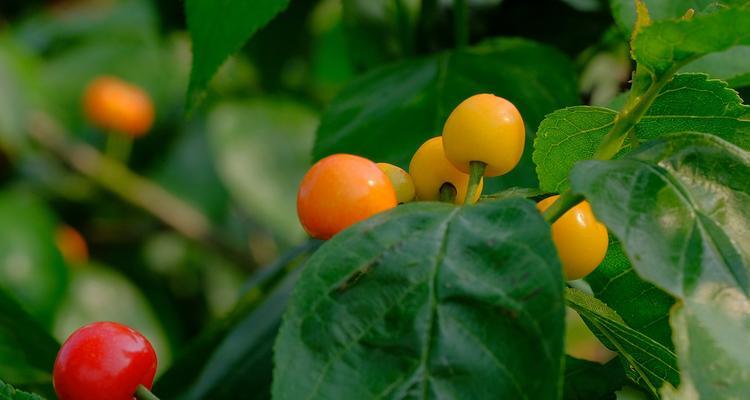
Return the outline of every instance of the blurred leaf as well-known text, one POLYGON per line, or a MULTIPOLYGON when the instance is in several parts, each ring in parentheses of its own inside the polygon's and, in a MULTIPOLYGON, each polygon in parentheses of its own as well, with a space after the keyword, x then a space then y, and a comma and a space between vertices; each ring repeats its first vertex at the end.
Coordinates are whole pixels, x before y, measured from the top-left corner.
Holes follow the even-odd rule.
POLYGON ((627 366, 627 373, 655 396, 660 387, 666 382, 676 385, 680 379, 676 356, 672 350, 627 325, 617 313, 599 300, 576 289, 568 288, 566 292, 566 298, 570 307, 577 311, 598 338, 608 347, 619 354, 621 359, 627 366))
POLYGON ((296 287, 276 343, 273 394, 275 399, 324 398, 516 398, 551 399, 561 396, 564 316, 561 269, 555 255, 548 228, 531 201, 519 198, 481 203, 469 208, 431 202, 411 203, 375 216, 329 239, 307 263, 296 287))
POLYGON ((564 400, 615 400, 615 391, 619 390, 625 384, 626 379, 622 364, 619 360, 615 359, 610 361, 603 365, 598 363, 579 359, 573 357, 567 356, 565 366, 564 400))
POLYGON ((17 390, 0 380, 0 400, 42 400, 44 399, 35 394, 27 393, 17 390))
POLYGON ((641 279, 633 268, 617 239, 611 239, 606 257, 599 267, 584 279, 590 284, 595 297, 602 301, 617 312, 629 326, 657 341, 668 348, 673 349, 672 338, 672 331, 669 325, 669 315, 670 309, 675 302, 673 297, 651 284, 641 279))
MULTIPOLYGON (((218 368, 223 371, 238 362, 233 355, 230 359, 218 358, 215 355, 230 333, 235 336, 242 334, 247 341, 243 348, 245 352, 257 352, 263 356, 249 360, 251 370, 255 370, 259 375, 255 384, 252 389, 253 398, 268 398, 270 394, 270 374, 271 354, 268 349, 273 345, 273 340, 263 336, 247 336, 245 330, 239 328, 239 324, 249 324, 249 329, 254 330, 260 323, 268 329, 277 329, 286 301, 298 276, 295 270, 301 267, 310 254, 318 248, 320 241, 312 240, 290 250, 279 258, 275 263, 259 271, 244 287, 242 297, 228 315, 210 326, 188 345, 170 369, 165 372, 156 383, 155 392, 165 398, 196 398, 197 392, 218 385, 225 386, 230 379, 238 379, 233 372, 225 372, 226 376, 216 376, 206 368, 218 368), (199 386, 186 385, 185 382, 196 382, 201 379, 199 386), (270 328, 275 324, 276 328, 270 328)), ((246 389, 235 388, 235 394, 246 389)), ((210 398, 217 394, 212 392, 210 398)))
POLYGON ((72 274, 68 295, 63 301, 55 323, 54 334, 59 340, 64 340, 77 329, 92 322, 103 321, 112 321, 121 323, 140 331, 152 344, 157 353, 160 371, 169 365, 171 358, 169 344, 162 326, 151 306, 138 288, 117 271, 101 266, 90 264, 75 269, 72 274))
POLYGON ((750 161, 750 153, 712 135, 685 132, 657 139, 621 160, 607 161, 586 161, 578 164, 571 173, 572 188, 588 199, 597 217, 619 238, 635 269, 641 277, 657 285, 680 300, 671 317, 674 339, 686 385, 681 390, 692 388, 704 399, 741 398, 750 390, 750 357, 747 352, 736 350, 750 345, 750 241, 746 240, 750 221, 750 161))
POLYGON ((313 140, 313 134, 317 121, 316 115, 306 107, 292 101, 280 100, 253 100, 244 102, 225 103, 212 110, 208 118, 208 130, 219 173, 232 195, 243 208, 245 212, 290 243, 296 242, 304 236, 296 215, 296 197, 298 185, 309 166, 309 155, 313 140))
MULTIPOLYGON (((578 102, 575 72, 571 62, 561 53, 539 44, 521 39, 496 39, 471 48, 466 51, 441 53, 430 57, 398 63, 375 70, 349 84, 333 101, 324 115, 317 133, 314 154, 315 159, 339 152, 358 154, 379 162, 388 162, 406 167, 413 153, 422 142, 441 133, 444 121, 455 106, 464 99, 476 93, 488 92, 507 98, 519 108, 527 125, 527 148, 531 148, 535 128, 546 113, 578 102)), ((530 156, 532 151, 526 151, 520 165, 508 175, 490 180, 485 185, 485 191, 490 192, 511 186, 537 187, 537 182, 530 156)))
POLYGON ((415 32, 421 6, 419 1, 411 0, 342 0, 343 19, 350 56, 355 67, 361 70, 368 69, 412 54, 415 46, 415 32))
POLYGON ((68 3, 65 7, 44 9, 39 12, 30 14, 28 18, 20 22, 13 31, 18 40, 39 52, 47 54, 66 50, 66 47, 80 43, 99 36, 103 36, 114 42, 118 41, 137 42, 148 41, 153 33, 157 23, 151 3, 146 0, 122 0, 115 2, 77 3, 68 3))
POLYGON ((55 242, 56 220, 46 205, 33 195, 20 191, 7 189, 0 192, 0 257, 0 288, 5 289, 19 301, 27 311, 45 325, 50 324, 66 291, 67 285, 67 268, 55 242))
MULTIPOLYGON (((712 133, 746 149, 750 149, 750 107, 742 103, 742 99, 722 81, 709 79, 703 74, 678 74, 665 86, 635 127, 638 138, 644 140, 656 138, 670 133, 688 130, 712 133)), ((556 111, 546 117, 539 127, 539 132, 534 145, 533 159, 536 164, 541 189, 558 193, 568 186, 568 173, 576 162, 592 157, 601 139, 612 128, 617 112, 601 107, 577 106, 556 111)), ((627 144, 621 154, 629 150, 627 144)))
POLYGON ((257 0, 248 2, 244 0, 227 0, 219 4, 210 0, 187 0, 185 5, 187 17, 187 24, 192 36, 193 44, 193 64, 187 98, 187 105, 188 111, 196 106, 211 78, 228 56, 239 50, 242 46, 258 29, 266 24, 288 5, 289 0, 257 0))
POLYGON ((561 0, 571 7, 577 10, 587 12, 598 11, 602 6, 602 2, 598 0, 561 0))
POLYGON ((24 135, 25 119, 28 108, 38 97, 38 60, 18 46, 8 35, 0 34, 0 86, 3 90, 0 90, 0 150, 13 156, 24 145, 24 135))
POLYGON ((160 157, 159 164, 152 174, 156 181, 169 191, 185 200, 216 222, 221 220, 226 214, 229 201, 229 194, 220 179, 216 170, 216 162, 203 122, 197 123, 193 122, 186 127, 184 131, 173 145, 165 149, 167 153, 160 157))
POLYGON ((58 350, 59 345, 40 324, 24 311, 18 303, 2 290, 0 290, 0 375, 5 380, 16 385, 51 384, 51 373, 58 350))
POLYGON ((354 71, 346 49, 346 35, 340 21, 320 34, 315 43, 312 61, 312 66, 318 90, 323 91, 323 95, 327 100, 347 82, 354 76, 354 71))

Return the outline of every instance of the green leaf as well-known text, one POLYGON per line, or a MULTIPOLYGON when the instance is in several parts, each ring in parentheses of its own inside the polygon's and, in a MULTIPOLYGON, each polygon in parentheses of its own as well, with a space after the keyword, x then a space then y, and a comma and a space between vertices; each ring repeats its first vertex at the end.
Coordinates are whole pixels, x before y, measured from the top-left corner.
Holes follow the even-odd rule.
POLYGON ((750 344, 750 302, 747 297, 736 291, 706 293, 708 298, 687 301, 685 305, 675 309, 671 321, 676 333, 675 341, 680 359, 680 368, 686 382, 680 388, 686 396, 692 392, 698 394, 700 399, 740 399, 746 396, 750 387, 750 359, 744 351, 750 344))
POLYGON ((724 80, 732 87, 738 88, 748 86, 750 86, 750 46, 736 46, 723 51, 709 54, 694 61, 684 67, 679 71, 686 72, 701 72, 706 73, 713 78, 724 80))
POLYGON ((633 40, 631 46, 633 56, 640 66, 646 67, 651 73, 654 81, 659 79, 673 69, 710 53, 723 51, 737 45, 750 45, 750 9, 729 8, 707 14, 698 14, 688 20, 669 20, 657 21, 643 29, 633 40))
POLYGON ((624 159, 613 161, 586 161, 575 167, 571 175, 573 189, 583 194, 591 204, 595 213, 621 241, 635 269, 641 277, 659 286, 683 302, 672 315, 675 342, 684 376, 702 398, 733 398, 732 394, 750 392, 750 356, 745 352, 737 351, 737 344, 746 345, 750 336, 750 311, 748 270, 750 266, 750 242, 747 238, 747 227, 750 223, 750 183, 750 153, 715 136, 697 133, 682 133, 658 139, 624 159), (698 372, 693 369, 698 365, 713 365, 698 372))
POLYGON ((663 288, 668 292, 681 299, 687 298, 707 283, 739 289, 742 293, 749 293, 748 272, 745 266, 750 258, 750 241, 746 241, 746 227, 750 225, 750 181, 741 177, 750 176, 750 154, 712 135, 696 133, 675 134, 659 139, 625 159, 612 161, 586 161, 577 165, 571 173, 573 191, 582 193, 589 201, 595 213, 621 241, 625 250, 639 275, 663 288))
POLYGON ((51 384, 51 373, 58 350, 59 345, 40 324, 24 311, 19 304, 6 293, 0 289, 0 375, 4 380, 17 384, 51 384))
POLYGON ((289 0, 226 0, 220 3, 209 0, 187 0, 185 6, 188 27, 192 37, 193 51, 193 61, 187 100, 187 106, 189 110, 196 106, 211 78, 229 56, 240 49, 245 42, 260 28, 266 24, 289 4, 289 0))
POLYGON ((672 331, 669 325, 669 312, 674 302, 674 298, 653 285, 641 279, 631 265, 618 240, 613 238, 610 242, 608 251, 604 260, 596 270, 585 278, 592 290, 595 297, 605 303, 619 314, 629 326, 657 341, 666 347, 672 349, 672 331))
MULTIPOLYGON (((487 92, 507 98, 519 108, 527 125, 527 146, 530 150, 534 135, 533 130, 546 114, 556 109, 577 103, 578 99, 574 69, 569 59, 557 51, 536 43, 519 39, 495 39, 464 51, 442 53, 422 59, 406 61, 377 69, 349 84, 333 101, 324 115, 317 133, 314 154, 315 159, 339 152, 358 154, 376 161, 390 162, 406 168, 415 150, 427 139, 440 134, 445 120, 454 107, 464 99, 476 93, 487 92)), ((488 181, 484 187, 488 192, 510 186, 536 187, 537 183, 528 150, 519 166, 506 176, 488 181)))
POLYGON ((313 134, 317 121, 316 115, 306 107, 291 101, 254 100, 249 102, 223 104, 212 111, 209 117, 208 128, 212 149, 217 160, 219 174, 231 193, 248 214, 291 243, 298 242, 304 235, 296 214, 296 197, 298 185, 309 166, 309 155, 313 141, 313 134))
POLYGON ((680 378, 676 357, 673 351, 649 337, 627 325, 623 319, 613 310, 599 300, 576 289, 568 288, 566 292, 566 298, 569 306, 579 313, 595 335, 610 349, 619 353, 624 363, 629 366, 628 371, 629 376, 655 395, 660 387, 666 382, 675 385, 679 382, 680 378))
POLYGON ((481 203, 471 207, 459 207, 438 203, 411 203, 376 216, 341 233, 323 245, 308 262, 295 289, 276 343, 273 395, 275 399, 324 398, 559 398, 561 390, 564 312, 561 271, 547 227, 532 202, 521 198, 481 203))
MULTIPOLYGON (((678 74, 665 86, 635 128, 638 138, 648 140, 671 133, 689 130, 712 133, 746 149, 750 149, 750 106, 744 105, 740 97, 722 81, 709 79, 703 74, 678 74)), ((576 162, 592 157, 601 139, 613 127, 616 112, 607 108, 580 106, 556 111, 546 117, 539 127, 533 157, 536 164, 541 189, 558 193, 568 186, 567 174, 576 162)), ((627 145, 621 154, 628 150, 627 145)))
MULTIPOLYGON (((721 7, 744 3, 747 0, 724 0, 720 1, 714 0, 643 0, 649 11, 650 16, 653 20, 674 19, 682 17, 686 13, 688 9, 692 9, 698 12, 709 12, 714 11, 721 7)), ((629 35, 633 28, 636 18, 635 0, 609 0, 613 16, 618 26, 621 30, 629 35)))
POLYGON ((565 371, 564 400, 615 400, 615 391, 620 390, 625 383, 626 379, 622 364, 619 359, 614 359, 603 365, 598 363, 579 359, 568 356, 566 358, 565 371))
MULTIPOLYGON (((707 55, 686 65, 681 71, 686 72, 703 72, 714 78, 726 81, 733 87, 740 87, 750 84, 750 46, 736 46, 723 51, 707 55)), ((680 18, 690 9, 696 10, 698 15, 709 13, 728 6, 746 4, 746 0, 717 1, 713 0, 644 0, 651 16, 655 20, 680 18)), ((610 0, 613 15, 620 29, 629 36, 636 19, 634 0, 610 0)))
POLYGON ((55 236, 57 221, 45 204, 32 194, 17 190, 7 189, 0 192, 0 257, 0 288, 7 290, 26 310, 45 326, 50 324, 67 289, 67 268, 55 242, 55 236))
POLYGON ((0 400, 43 400, 43 398, 35 394, 28 393, 20 391, 7 384, 0 380, 0 400))

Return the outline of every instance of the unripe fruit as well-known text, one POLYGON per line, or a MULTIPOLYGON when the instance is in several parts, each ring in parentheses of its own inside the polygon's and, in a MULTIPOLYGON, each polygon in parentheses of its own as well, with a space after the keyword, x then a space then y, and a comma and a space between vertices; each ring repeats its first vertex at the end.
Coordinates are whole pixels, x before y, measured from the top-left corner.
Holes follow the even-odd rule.
MULTIPOLYGON (((603 260, 607 252, 608 246, 608 236, 606 227, 595 218, 588 202, 583 201, 568 211, 552 224, 552 238, 558 253, 567 280, 574 280, 584 277, 596 269, 603 260)), ((555 195, 547 198, 537 203, 537 208, 543 213, 559 196, 555 195)))
POLYGON ((322 159, 310 168, 300 184, 297 201, 298 217, 305 230, 312 236, 319 239, 328 239, 342 230, 375 214, 397 206, 396 191, 386 175, 374 162, 358 156, 346 154, 335 154, 322 159))
POLYGON ((86 89, 83 100, 84 112, 90 123, 104 130, 136 137, 146 134, 153 124, 154 116, 154 108, 150 97, 143 89, 114 77, 102 76, 93 80, 86 89))
POLYGON ((396 193, 397 201, 399 204, 413 201, 415 197, 415 190, 413 181, 410 175, 405 171, 399 167, 388 163, 377 163, 377 166, 387 175, 393 186, 396 193))
POLYGON ((465 173, 469 173, 470 162, 478 161, 487 165, 483 176, 491 177, 503 175, 515 168, 522 156, 525 144, 525 128, 521 115, 514 105, 506 99, 490 94, 479 94, 468 98, 461 103, 452 111, 443 128, 443 142, 446 156, 457 168, 465 173))
POLYGON ((96 322, 78 329, 66 341, 61 348, 54 365, 53 380, 55 391, 60 400, 132 400, 138 384, 150 389, 156 372, 157 360, 154 350, 148 340, 138 332, 126 326, 112 322, 96 322))
MULTIPOLYGON (((457 193, 454 202, 456 204, 463 204, 466 194, 469 179, 468 175, 460 171, 445 157, 442 137, 435 137, 425 142, 415 153, 410 163, 409 172, 414 182, 417 199, 422 200, 439 200, 441 187, 448 182, 455 187, 457 193)), ((478 200, 484 182, 480 182, 479 187, 475 194, 474 203, 478 200)))

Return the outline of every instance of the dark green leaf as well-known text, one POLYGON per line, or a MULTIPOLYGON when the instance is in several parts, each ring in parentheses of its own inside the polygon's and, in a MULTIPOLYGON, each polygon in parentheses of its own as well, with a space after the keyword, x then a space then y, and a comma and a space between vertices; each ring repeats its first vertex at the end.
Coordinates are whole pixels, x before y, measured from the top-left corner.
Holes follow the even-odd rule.
MULTIPOLYGON (((638 137, 647 140, 671 133, 689 130, 712 133, 746 149, 750 149, 750 106, 744 105, 737 93, 721 81, 708 79, 705 74, 678 74, 665 86, 635 128, 638 137)), ((600 140, 613 126, 616 112, 606 108, 579 106, 556 111, 546 117, 539 127, 533 155, 542 190, 558 192, 568 187, 567 175, 577 161, 592 158, 600 140)))
POLYGON ((622 364, 618 359, 612 360, 603 365, 598 363, 579 359, 568 356, 566 358, 565 371, 564 400, 616 400, 615 391, 620 390, 625 383, 626 379, 622 364))
MULTIPOLYGON (((575 167, 571 175, 572 189, 585 195, 591 204, 595 213, 621 241, 635 269, 641 277, 659 286, 683 302, 672 318, 676 346, 686 380, 702 398, 736 398, 737 393, 750 392, 750 355, 737 349, 737 343, 747 344, 750 333, 750 310, 748 272, 750 268, 750 242, 747 229, 750 224, 750 167, 750 154, 715 136, 697 133, 682 133, 658 139, 624 159, 615 161, 586 161, 575 167), (698 365, 711 365, 715 367, 696 369, 698 365)), ((688 392, 691 386, 680 389, 688 392)))
POLYGON ((341 233, 323 245, 308 262, 293 295, 276 344, 273 396, 277 399, 322 398, 502 398, 553 399, 561 395, 563 317, 562 276, 547 227, 532 202, 521 198, 481 203, 468 208, 436 203, 412 203, 376 216, 341 233))
MULTIPOLYGON (((415 150, 427 139, 439 135, 446 117, 460 101, 476 93, 489 92, 509 99, 519 108, 527 125, 527 146, 530 150, 534 135, 533 130, 546 113, 578 102, 575 73, 571 62, 562 54, 550 48, 528 41, 517 39, 499 39, 490 41, 462 52, 448 52, 417 60, 407 61, 377 69, 348 85, 332 103, 324 115, 317 133, 314 154, 315 160, 337 152, 355 153, 377 161, 389 162, 406 167, 415 150)), ((510 186, 536 187, 537 183, 528 150, 519 167, 509 174, 485 185, 488 191, 510 186)))
POLYGON ((239 393, 243 393, 243 398, 252 399, 269 399, 270 395, 273 366, 273 346, 293 288, 299 277, 300 269, 296 269, 286 276, 277 289, 254 311, 238 322, 211 354, 195 381, 181 398, 187 400, 217 399, 236 399, 239 393))
MULTIPOLYGON (((251 278, 242 290, 242 296, 232 311, 225 317, 211 325, 185 347, 183 352, 157 382, 154 391, 164 398, 196 398, 198 390, 213 390, 218 387, 228 387, 228 398, 232 398, 231 389, 235 394, 245 390, 243 387, 229 388, 230 383, 245 386, 232 368, 240 361, 233 357, 229 359, 217 358, 216 353, 230 333, 235 336, 244 336, 247 341, 242 347, 247 354, 264 354, 248 361, 247 368, 254 372, 249 374, 258 377, 252 389, 253 398, 270 398, 270 372, 271 356, 270 349, 274 341, 263 335, 255 336, 239 329, 239 324, 243 324, 244 328, 254 330, 261 324, 267 329, 271 329, 274 322, 278 328, 286 300, 291 292, 291 285, 296 282, 297 274, 289 274, 304 263, 311 253, 319 247, 320 241, 311 240, 290 250, 279 258, 274 264, 267 266, 251 278), (217 374, 209 371, 217 367, 223 374, 217 374), (196 382, 195 388, 186 382, 196 382), (242 322, 252 319, 252 323, 242 322)), ((217 393, 211 392, 211 399, 216 398, 217 393)))
POLYGON ((188 93, 188 110, 196 105, 212 76, 229 56, 240 49, 245 42, 259 29, 287 6, 290 0, 226 0, 219 3, 211 0, 187 0, 185 5, 188 27, 191 33, 193 46, 193 62, 188 93))
POLYGON ((679 382, 680 377, 675 354, 668 348, 629 326, 623 320, 617 313, 599 300, 576 289, 568 288, 566 292, 566 298, 569 306, 579 313, 582 318, 602 342, 612 350, 618 352, 623 361, 628 367, 628 375, 656 396, 658 390, 665 382, 675 385, 679 382))
POLYGON ((610 242, 606 258, 596 270, 585 278, 593 291, 595 297, 605 303, 619 314, 628 325, 671 349, 673 348, 672 339, 672 333, 669 323, 669 312, 674 302, 673 298, 655 286, 642 280, 633 268, 623 250, 618 240, 613 238, 610 242))
POLYGON ((0 380, 0 400, 44 400, 39 395, 33 394, 20 391, 7 384, 0 380))
POLYGON ((7 381, 16 384, 51 384, 51 373, 58 350, 59 345, 47 332, 44 328, 23 310, 20 305, 7 294, 0 289, 0 376, 7 381))
POLYGON ((343 18, 349 49, 349 54, 355 66, 361 69, 367 69, 406 56, 414 50, 415 31, 421 5, 417 2, 385 0, 342 0, 343 18))

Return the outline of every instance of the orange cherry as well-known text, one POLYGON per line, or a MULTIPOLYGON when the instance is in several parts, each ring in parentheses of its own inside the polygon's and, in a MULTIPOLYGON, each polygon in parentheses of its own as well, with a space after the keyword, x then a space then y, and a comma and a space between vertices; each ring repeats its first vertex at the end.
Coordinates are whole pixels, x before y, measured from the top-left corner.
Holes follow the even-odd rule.
POLYGON ((322 159, 312 166, 301 182, 297 199, 297 208, 299 220, 306 231, 312 236, 319 239, 329 239, 340 231, 377 213, 395 207, 397 203, 396 193, 388 177, 374 162, 358 156, 346 154, 335 154, 322 159))
POLYGON ((146 134, 153 124, 154 116, 154 108, 150 96, 141 88, 114 77, 108 76, 102 76, 93 80, 86 88, 83 101, 84 112, 89 122, 101 129, 136 137, 146 134))

